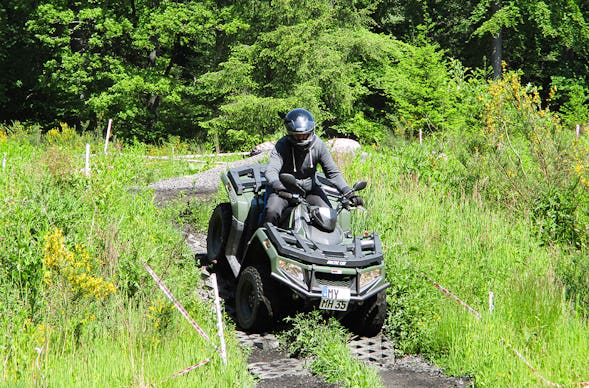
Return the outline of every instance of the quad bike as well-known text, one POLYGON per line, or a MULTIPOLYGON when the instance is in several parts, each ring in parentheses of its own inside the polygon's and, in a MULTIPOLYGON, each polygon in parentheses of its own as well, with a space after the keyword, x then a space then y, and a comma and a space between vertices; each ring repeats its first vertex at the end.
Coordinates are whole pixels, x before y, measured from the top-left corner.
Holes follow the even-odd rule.
MULTIPOLYGON (((292 175, 281 174, 280 179, 291 193, 289 200, 291 205, 285 211, 278 226, 268 223, 261 224, 268 190, 265 175, 266 164, 256 164, 231 169, 221 174, 221 180, 227 192, 230 202, 217 205, 209 221, 207 240, 207 262, 226 268, 236 283, 235 303, 237 324, 246 331, 263 332, 279 319, 293 312, 314 309, 328 310, 353 332, 359 335, 374 336, 380 332, 386 317, 386 288, 390 285, 385 281, 383 255, 380 240, 376 233, 365 233, 360 236, 353 236, 351 230, 351 204, 322 174, 318 174, 318 180, 333 208, 312 206, 305 200, 304 193, 292 175)), ((352 188, 356 191, 365 188, 366 182, 360 181, 352 188)))

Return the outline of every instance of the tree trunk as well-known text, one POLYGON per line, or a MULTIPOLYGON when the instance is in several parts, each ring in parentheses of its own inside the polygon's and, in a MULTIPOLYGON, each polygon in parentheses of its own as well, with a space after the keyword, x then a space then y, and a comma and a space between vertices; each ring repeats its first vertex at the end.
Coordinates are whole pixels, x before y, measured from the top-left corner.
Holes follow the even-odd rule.
MULTIPOLYGON (((493 70, 493 75, 494 79, 500 79, 502 75, 502 29, 500 28, 497 33, 492 40, 492 46, 491 59, 493 70)), ((501 0, 497 0, 493 2, 493 14, 500 10, 502 6, 501 0)))

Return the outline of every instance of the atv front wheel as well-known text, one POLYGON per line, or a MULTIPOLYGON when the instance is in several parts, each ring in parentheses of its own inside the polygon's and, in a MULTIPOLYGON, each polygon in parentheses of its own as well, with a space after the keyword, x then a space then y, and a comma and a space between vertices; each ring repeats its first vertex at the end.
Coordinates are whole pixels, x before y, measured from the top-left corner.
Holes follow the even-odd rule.
POLYGON ((381 330, 384 324, 386 317, 387 304, 386 299, 386 291, 382 291, 368 300, 355 311, 349 312, 351 313, 345 317, 344 323, 351 331, 360 336, 372 337, 378 334, 381 330))
POLYGON ((219 263, 226 261, 225 250, 231 226, 232 218, 232 211, 230 203, 222 203, 216 206, 209 221, 207 239, 207 263, 202 264, 210 264, 215 260, 219 263))
POLYGON ((245 268, 239 277, 236 292, 236 313, 239 326, 245 330, 261 332, 268 328, 272 322, 273 316, 271 302, 264 292, 264 288, 267 284, 269 277, 264 271, 255 266, 250 266, 245 268))

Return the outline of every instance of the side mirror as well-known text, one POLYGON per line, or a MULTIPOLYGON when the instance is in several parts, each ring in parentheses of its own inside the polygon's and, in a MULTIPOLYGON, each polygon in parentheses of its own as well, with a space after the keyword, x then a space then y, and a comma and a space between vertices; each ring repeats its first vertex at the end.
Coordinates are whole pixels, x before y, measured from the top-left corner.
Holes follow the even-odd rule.
POLYGON ((367 182, 365 181, 357 181, 359 182, 355 183, 352 189, 355 191, 359 191, 365 189, 367 185, 367 182))

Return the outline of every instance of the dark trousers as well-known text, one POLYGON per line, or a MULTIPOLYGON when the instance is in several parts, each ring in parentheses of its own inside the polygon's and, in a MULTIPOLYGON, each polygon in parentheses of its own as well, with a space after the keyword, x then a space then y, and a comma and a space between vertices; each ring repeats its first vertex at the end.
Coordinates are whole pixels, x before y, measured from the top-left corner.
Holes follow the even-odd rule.
MULTIPOLYGON (((283 212, 289 205, 289 201, 278 196, 278 193, 272 192, 268 198, 265 211, 264 222, 269 222, 277 226, 279 225, 281 216, 283 212)), ((331 207, 331 205, 324 191, 316 185, 306 196, 306 199, 309 204, 314 206, 331 207)))

